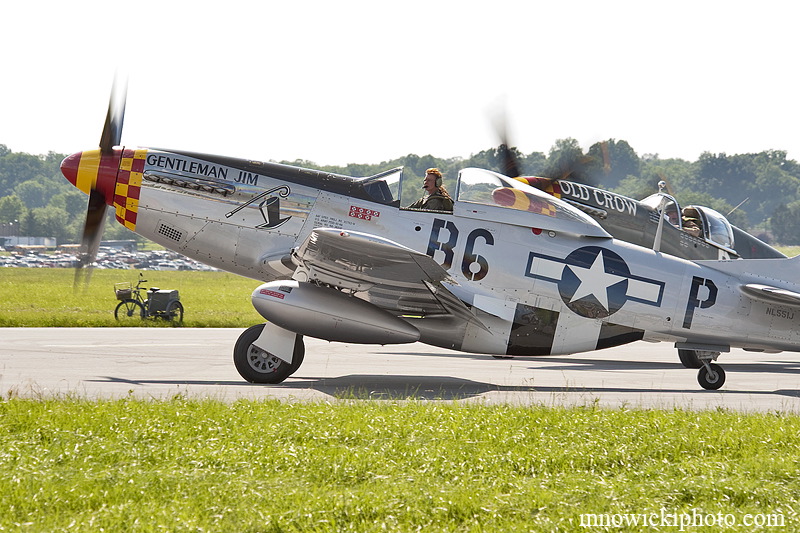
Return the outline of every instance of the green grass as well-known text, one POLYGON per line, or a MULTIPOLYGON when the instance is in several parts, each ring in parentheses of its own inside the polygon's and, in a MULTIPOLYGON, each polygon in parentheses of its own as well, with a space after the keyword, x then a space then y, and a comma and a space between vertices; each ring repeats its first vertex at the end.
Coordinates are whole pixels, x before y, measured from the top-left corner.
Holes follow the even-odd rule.
POLYGON ((788 257, 792 257, 797 256, 800 252, 800 246, 777 246, 776 248, 782 253, 788 256, 788 257))
MULTIPOLYGON (((705 412, 492 406, 415 402, 282 403, 275 401, 240 401, 233 403, 179 398, 158 402, 129 399, 110 401, 8 399, 0 402, 0 530, 61 531, 362 531, 588 531, 580 526, 582 513, 723 513, 741 521, 746 514, 773 514, 784 520, 786 531, 797 530, 796 504, 800 490, 800 417, 770 414, 745 415, 719 411, 705 412)), ((720 531, 717 527, 691 531, 720 531)))
MULTIPOLYGON (((165 401, 128 399, 91 401, 75 397, 21 399, 9 392, 0 404, 0 531, 214 531, 259 532, 422 531, 426 532, 531 531, 642 531, 642 527, 582 528, 581 514, 618 514, 724 515, 736 521, 730 531, 751 531, 742 522, 747 515, 766 515, 785 524, 768 530, 796 531, 800 486, 800 416, 783 414, 744 414, 725 411, 681 411, 499 406, 420 401, 307 403, 264 401, 223 402, 179 397, 165 401)), ((115 326, 113 283, 136 280, 137 271, 95 271, 88 292, 73 294, 71 269, 0 269, 0 326, 115 326)), ((148 272, 149 285, 179 290, 186 309, 185 327, 244 327, 261 321, 248 300, 258 281, 216 272, 148 272)), ((725 531, 717 525, 690 528, 684 531, 725 531)), ((652 530, 681 531, 670 524, 652 530)))
MULTIPOLYGON (((138 278, 138 270, 94 270, 88 289, 73 290, 74 274, 73 269, 47 268, 0 268, 0 327, 111 327, 119 325, 114 317, 114 310, 118 302, 113 291, 115 282, 131 282, 135 285, 138 278)), ((181 301, 185 309, 183 327, 222 327, 245 328, 263 320, 254 309, 250 301, 251 292, 259 285, 259 281, 223 272, 175 271, 144 271, 148 283, 144 286, 179 290, 181 301)), ((141 325, 168 327, 172 326, 162 321, 146 320, 141 325)))
MULTIPOLYGON (((117 303, 113 290, 115 283, 129 281, 135 284, 139 272, 134 270, 94 270, 88 290, 76 292, 73 288, 75 270, 55 268, 0 268, 0 327, 119 327, 113 313, 117 303)), ((259 281, 224 272, 174 271, 146 271, 147 287, 156 286, 163 289, 176 289, 180 291, 181 301, 185 308, 183 327, 221 327, 244 328, 263 321, 250 303, 250 294, 259 285, 259 281)), ((160 321, 148 320, 140 324, 145 327, 173 327, 176 325, 160 321)), ((800 247, 780 247, 781 251, 791 257, 800 253, 800 247)))

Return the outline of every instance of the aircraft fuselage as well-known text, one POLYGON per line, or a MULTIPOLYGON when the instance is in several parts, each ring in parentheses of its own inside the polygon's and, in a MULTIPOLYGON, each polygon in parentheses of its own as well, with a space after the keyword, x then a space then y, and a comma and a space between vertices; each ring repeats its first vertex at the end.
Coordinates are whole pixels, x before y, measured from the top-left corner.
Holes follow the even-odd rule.
POLYGON ((378 235, 430 256, 453 277, 451 291, 469 307, 491 334, 447 318, 414 316, 413 308, 395 310, 421 331, 421 341, 464 351, 517 355, 537 355, 571 353, 608 347, 639 339, 774 350, 796 350, 800 343, 799 317, 788 307, 754 301, 742 295, 729 275, 709 267, 605 237, 581 236, 562 231, 556 224, 547 229, 523 214, 500 207, 457 202, 453 214, 404 210, 394 203, 377 201, 352 178, 274 164, 177 152, 125 149, 122 154, 114 204, 118 220, 150 240, 221 269, 263 281, 292 277, 291 251, 316 228, 332 228, 378 235), (720 339, 719 312, 738 322, 736 329, 720 339))

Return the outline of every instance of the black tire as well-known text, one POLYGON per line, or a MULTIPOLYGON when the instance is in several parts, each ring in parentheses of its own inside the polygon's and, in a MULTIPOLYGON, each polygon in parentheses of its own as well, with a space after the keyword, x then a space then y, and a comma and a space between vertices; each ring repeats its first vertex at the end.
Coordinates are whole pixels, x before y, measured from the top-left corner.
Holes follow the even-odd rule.
POLYGON ((681 362, 685 368, 698 369, 704 366, 701 361, 697 355, 697 352, 693 350, 679 349, 678 352, 679 358, 681 362))
POLYGON ((234 365, 241 376, 248 382, 255 383, 277 384, 282 382, 298 369, 304 358, 304 344, 300 335, 296 336, 292 364, 289 364, 273 355, 254 346, 253 342, 257 340, 264 328, 264 324, 259 324, 249 328, 242 333, 236 342, 233 353, 234 365))
POLYGON ((139 301, 131 299, 127 299, 120 302, 117 306, 114 313, 116 320, 122 323, 138 323, 144 319, 145 313, 143 305, 139 301))
POLYGON ((297 335, 294 348, 293 359, 290 369, 289 376, 293 375, 300 367, 304 360, 305 349, 303 340, 303 336, 297 335))
POLYGON ((725 383, 725 371, 721 366, 710 362, 709 366, 711 370, 711 373, 704 367, 699 370, 698 375, 698 382, 705 390, 717 390, 725 383))
POLYGON ((164 320, 169 321, 175 321, 179 323, 183 322, 184 309, 180 301, 173 300, 169 303, 166 310, 163 315, 164 320))

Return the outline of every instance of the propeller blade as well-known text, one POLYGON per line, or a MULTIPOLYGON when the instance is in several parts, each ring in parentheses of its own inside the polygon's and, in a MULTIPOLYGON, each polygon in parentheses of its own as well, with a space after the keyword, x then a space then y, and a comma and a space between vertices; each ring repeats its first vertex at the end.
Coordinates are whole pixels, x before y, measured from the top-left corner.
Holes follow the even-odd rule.
MULTIPOLYGON (((573 181, 593 185, 595 181, 587 170, 596 163, 593 157, 580 153, 551 162, 546 170, 538 177, 528 177, 520 180, 538 188, 546 187, 543 180, 554 182, 561 181, 573 181)), ((525 174, 517 151, 510 139, 505 101, 504 100, 495 106, 493 113, 492 120, 496 135, 500 143, 498 153, 500 171, 507 176, 514 178, 520 178, 525 174)))
POLYGON ((107 206, 103 194, 93 189, 90 194, 81 245, 78 263, 75 274, 74 288, 78 289, 81 285, 85 288, 89 283, 93 269, 92 265, 95 261, 100 246, 106 217, 107 206))
POLYGON ((127 82, 122 82, 121 89, 119 80, 115 79, 113 84, 106 118, 99 146, 102 154, 107 155, 112 153, 112 147, 120 145, 125 113, 127 93, 127 82))
POLYGON ((596 159, 589 155, 573 154, 558 160, 547 170, 543 173, 543 177, 553 180, 560 181, 569 181, 593 186, 597 186, 596 181, 591 171, 592 166, 596 167, 596 159))
POLYGON ((113 194, 113 189, 108 187, 110 180, 112 187, 116 172, 112 166, 112 174, 108 175, 108 167, 104 160, 119 156, 119 150, 115 156, 113 147, 120 146, 125 113, 127 94, 127 82, 120 83, 116 77, 112 88, 106 117, 99 145, 100 153, 89 151, 66 158, 62 164, 62 171, 77 186, 77 168, 81 160, 95 160, 97 165, 96 175, 90 186, 78 187, 89 193, 89 198, 78 263, 75 274, 74 285, 75 291, 82 285, 84 289, 88 286, 102 237, 108 204, 106 194, 113 194))
POLYGON ((510 177, 518 177, 523 174, 521 166, 516 155, 516 152, 505 143, 502 143, 498 149, 498 156, 500 157, 501 173, 510 177))
POLYGON ((495 132, 500 142, 498 149, 499 164, 501 173, 509 177, 515 178, 523 175, 522 166, 517 158, 516 151, 511 146, 508 133, 508 124, 505 106, 504 104, 495 111, 495 116, 493 120, 495 132))

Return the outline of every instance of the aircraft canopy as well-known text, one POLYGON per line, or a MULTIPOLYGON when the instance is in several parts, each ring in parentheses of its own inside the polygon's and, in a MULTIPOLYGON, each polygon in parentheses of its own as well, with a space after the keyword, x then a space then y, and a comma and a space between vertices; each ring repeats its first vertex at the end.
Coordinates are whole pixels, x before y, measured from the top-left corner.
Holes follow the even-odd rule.
MULTIPOLYGON (((456 201, 495 207, 526 213, 524 224, 545 229, 554 229, 582 235, 604 237, 609 236, 594 220, 581 211, 565 202, 538 189, 495 172, 476 168, 466 168, 460 172, 457 186, 456 201)), ((516 219, 520 217, 508 217, 516 219)))

